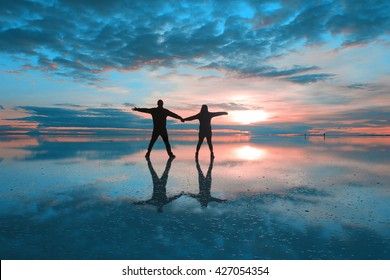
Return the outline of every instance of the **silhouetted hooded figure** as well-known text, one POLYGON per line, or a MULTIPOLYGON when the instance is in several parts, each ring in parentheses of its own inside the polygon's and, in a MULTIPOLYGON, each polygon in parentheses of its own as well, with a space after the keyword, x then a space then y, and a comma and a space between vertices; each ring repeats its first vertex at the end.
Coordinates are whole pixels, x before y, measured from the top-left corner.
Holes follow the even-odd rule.
POLYGON ((204 138, 206 138, 210 150, 211 156, 213 159, 214 157, 212 141, 212 136, 211 119, 214 117, 229 114, 226 112, 209 112, 208 109, 207 105, 202 105, 201 110, 199 113, 193 116, 185 118, 184 121, 189 121, 193 120, 198 119, 200 124, 199 129, 199 136, 198 143, 196 149, 196 157, 197 157, 201 146, 203 142, 204 138))
POLYGON ((163 101, 159 99, 157 103, 158 107, 154 108, 140 108, 134 107, 133 110, 136 111, 151 114, 153 119, 153 131, 151 139, 148 148, 148 150, 145 156, 149 157, 154 144, 160 135, 165 144, 167 152, 170 157, 175 157, 171 150, 171 147, 169 142, 168 135, 166 127, 166 120, 168 116, 184 121, 182 117, 164 108, 163 107, 163 101))
POLYGON ((157 207, 157 212, 162 212, 165 205, 180 197, 182 194, 177 195, 170 197, 167 196, 166 191, 166 183, 167 185, 169 171, 171 167, 171 164, 174 158, 170 157, 167 162, 164 172, 160 178, 155 171, 150 160, 150 158, 146 158, 149 170, 151 174, 153 183, 153 191, 152 198, 148 200, 136 202, 133 204, 143 204, 141 205, 149 204, 153 205, 157 207))
POLYGON ((204 176, 204 175, 199 164, 198 158, 196 158, 196 167, 198 172, 199 192, 200 193, 196 194, 188 193, 187 195, 194 198, 198 200, 201 205, 202 208, 206 208, 210 202, 217 202, 219 203, 224 202, 227 200, 216 198, 211 196, 212 174, 213 162, 213 158, 211 158, 208 170, 206 176, 204 176))

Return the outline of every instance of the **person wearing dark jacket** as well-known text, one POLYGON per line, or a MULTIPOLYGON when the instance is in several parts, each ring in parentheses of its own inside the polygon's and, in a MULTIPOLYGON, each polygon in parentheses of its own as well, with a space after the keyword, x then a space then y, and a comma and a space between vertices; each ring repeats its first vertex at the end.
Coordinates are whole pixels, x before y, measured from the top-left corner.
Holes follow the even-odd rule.
POLYGON ((190 117, 185 118, 184 121, 189 121, 198 119, 200 124, 199 129, 199 133, 198 135, 199 137, 197 145, 196 150, 195 156, 198 157, 199 151, 205 137, 207 140, 207 142, 210 150, 210 154, 211 158, 214 158, 213 147, 212 142, 212 138, 211 119, 214 117, 229 114, 226 112, 209 112, 208 110, 208 106, 206 105, 202 105, 201 110, 199 113, 190 117))
POLYGON ((163 107, 163 103, 164 104, 162 100, 158 100, 157 105, 159 106, 155 108, 140 108, 134 107, 133 110, 144 113, 148 113, 152 115, 153 123, 153 130, 151 139, 145 157, 149 157, 154 144, 160 135, 165 144, 167 152, 169 156, 174 158, 176 156, 172 152, 171 147, 169 141, 168 134, 166 126, 166 120, 168 116, 174 118, 179 119, 183 121, 182 117, 164 108, 163 107))

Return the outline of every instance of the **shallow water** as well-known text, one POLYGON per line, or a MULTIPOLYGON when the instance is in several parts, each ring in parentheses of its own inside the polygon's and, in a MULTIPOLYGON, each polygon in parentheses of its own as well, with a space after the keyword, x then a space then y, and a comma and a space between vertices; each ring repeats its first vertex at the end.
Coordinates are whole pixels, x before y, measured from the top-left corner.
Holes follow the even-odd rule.
POLYGON ((334 138, 255 137, 214 138, 216 159, 211 163, 206 144, 202 147, 198 163, 194 159, 194 139, 173 139, 172 144, 176 159, 169 162, 162 143, 158 141, 149 162, 144 157, 147 142, 143 138, 59 137, 49 136, 41 137, 0 137, 0 223, 0 259, 390 259, 390 138, 380 137, 334 138))

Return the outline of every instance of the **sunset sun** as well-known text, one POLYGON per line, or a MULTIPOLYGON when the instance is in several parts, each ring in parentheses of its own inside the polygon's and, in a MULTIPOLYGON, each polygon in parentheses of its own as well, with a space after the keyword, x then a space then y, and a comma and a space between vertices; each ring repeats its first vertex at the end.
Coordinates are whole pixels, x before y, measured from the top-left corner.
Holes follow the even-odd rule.
POLYGON ((265 121, 269 118, 269 114, 262 110, 246 110, 244 111, 235 111, 231 112, 231 114, 233 121, 242 124, 246 124, 244 125, 260 122, 265 121))

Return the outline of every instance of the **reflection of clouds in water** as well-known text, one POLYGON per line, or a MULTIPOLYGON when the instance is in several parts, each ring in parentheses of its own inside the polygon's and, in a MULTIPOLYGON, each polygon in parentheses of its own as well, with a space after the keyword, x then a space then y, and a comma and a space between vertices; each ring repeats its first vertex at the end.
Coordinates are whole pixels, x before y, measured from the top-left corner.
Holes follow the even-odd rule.
MULTIPOLYGON (((351 227, 360 228, 372 231, 383 237, 389 236, 390 232, 389 226, 390 221, 387 215, 389 207, 386 199, 380 200, 367 189, 355 188, 349 187, 345 189, 335 188, 330 188, 325 192, 314 189, 298 188, 299 189, 288 190, 284 193, 259 195, 255 200, 260 202, 267 203, 270 211, 280 213, 284 223, 303 225, 308 223, 325 228, 330 228, 334 227, 339 228, 344 225, 351 227)), ((343 235, 347 234, 344 230, 338 234, 343 235)))
MULTIPOLYGON (((133 202, 151 197, 152 181, 143 156, 144 142, 76 142, 66 143, 45 141, 17 148, 29 152, 25 160, 7 160, 0 170, 2 202, 0 216, 1 239, 5 241, 0 252, 2 258, 75 258, 170 259, 204 258, 315 259, 390 258, 388 204, 390 194, 387 187, 390 179, 387 169, 390 160, 382 151, 387 147, 371 145, 369 149, 348 149, 338 149, 339 142, 310 143, 300 139, 282 139, 248 144, 249 150, 241 143, 217 143, 215 147, 217 156, 214 163, 211 194, 218 198, 229 200, 224 203, 211 203, 203 209, 196 200, 184 195, 164 207, 164 213, 159 215, 153 208, 132 206, 133 202), (235 151, 248 151, 246 156, 239 158, 235 151), (249 160, 254 155, 257 159, 249 160)), ((199 194, 198 172, 193 157, 194 146, 190 145, 175 146, 177 157, 172 164, 166 189, 168 197, 181 192, 199 194)), ((154 167, 159 175, 163 172, 166 162, 165 152, 157 150, 152 156, 154 167)), ((202 160, 202 170, 206 171, 208 162, 202 160)))
POLYGON ((252 195, 255 201, 265 203, 274 203, 278 201, 290 202, 295 205, 310 204, 318 204, 320 200, 318 199, 329 196, 329 194, 325 192, 316 189, 305 187, 296 187, 288 190, 284 192, 274 193, 264 193, 257 195, 252 195))
POLYGON ((25 135, 18 136, 14 135, 16 136, 4 136, 0 137, 0 153, 3 158, 10 159, 24 159, 29 156, 31 154, 28 150, 24 149, 29 146, 33 147, 38 146, 39 146, 39 142, 36 138, 24 136, 25 135))
POLYGON ((129 179, 129 177, 125 175, 121 175, 123 176, 114 176, 98 178, 93 184, 108 183, 115 183, 125 181, 129 179))
POLYGON ((312 188, 306 187, 307 186, 302 186, 300 187, 292 188, 288 190, 288 192, 289 194, 306 196, 311 197, 324 197, 329 195, 327 192, 320 190, 312 188))
POLYGON ((57 137, 59 136, 48 136, 37 138, 25 135, 21 136, 16 136, 8 138, 4 141, 0 141, 0 151, 3 157, 10 159, 29 160, 77 160, 109 160, 120 159, 126 156, 134 154, 144 149, 145 145, 142 141, 134 141, 134 139, 123 137, 115 138, 107 140, 107 137, 69 136, 57 137))
POLYGON ((26 147, 25 149, 30 151, 31 155, 26 158, 26 160, 61 160, 67 158, 81 158, 89 160, 107 160, 118 159, 126 155, 137 152, 141 149, 130 142, 125 141, 113 143, 102 141, 95 139, 90 142, 59 142, 43 141, 39 146, 33 147, 26 147))
MULTIPOLYGON (((356 259, 385 259, 389 257, 390 245, 379 233, 370 228, 339 222, 321 224, 321 218, 316 219, 310 216, 300 208, 289 210, 296 212, 292 217, 281 211, 277 212, 272 206, 279 198, 284 199, 282 195, 275 195, 271 201, 261 196, 247 197, 217 205, 220 211, 215 211, 208 207, 207 211, 189 212, 182 208, 174 206, 176 201, 167 206, 164 215, 156 213, 154 209, 134 206, 131 198, 114 200, 99 196, 92 187, 62 194, 55 201, 43 198, 37 202, 37 210, 21 215, 10 213, 3 214, 0 223, 4 230, 1 234, 4 241, 0 257, 8 259, 17 258, 36 259, 356 259)), ((304 196, 314 196, 309 192, 304 192, 304 196)), ((299 203, 306 206, 303 198, 299 203)))

